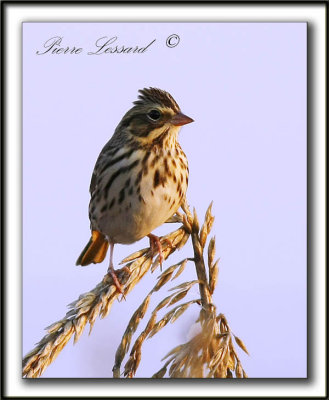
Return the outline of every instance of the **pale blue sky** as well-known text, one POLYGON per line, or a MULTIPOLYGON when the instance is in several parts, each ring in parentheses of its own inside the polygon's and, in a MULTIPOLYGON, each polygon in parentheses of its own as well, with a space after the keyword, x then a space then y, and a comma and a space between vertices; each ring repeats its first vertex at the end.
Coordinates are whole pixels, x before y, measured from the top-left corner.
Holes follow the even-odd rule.
MULTIPOLYGON (((211 23, 87 24, 23 23, 23 313, 23 354, 29 351, 44 334, 43 328, 64 316, 67 304, 95 286, 105 274, 108 262, 84 268, 74 266, 76 259, 89 238, 88 202, 90 177, 97 157, 123 115, 136 99, 138 89, 152 85, 170 92, 185 113, 194 119, 194 123, 182 128, 179 141, 189 160, 190 173, 188 203, 196 208, 201 218, 212 199, 215 222, 213 229, 217 242, 217 257, 221 257, 218 288, 213 296, 219 311, 225 314, 234 333, 245 341, 251 356, 240 355, 249 377, 306 377, 306 23, 211 23), (105 54, 98 56, 87 55, 97 38, 117 36, 119 44, 144 46, 156 38, 155 42, 144 54, 105 54), (46 40, 55 36, 63 36, 63 46, 83 47, 79 55, 35 55, 46 40), (180 42, 176 48, 168 48, 165 43, 170 34, 179 34, 180 42)), ((111 377, 115 351, 131 315, 155 283, 157 273, 147 275, 128 297, 126 302, 116 303, 106 320, 97 320, 90 337, 85 333, 74 347, 69 343, 56 360, 47 370, 43 377, 111 377)), ((163 365, 160 360, 170 349, 187 340, 187 334, 197 315, 197 308, 191 308, 179 320, 145 343, 142 362, 136 376, 149 377, 163 365)), ((116 245, 114 256, 115 264, 132 251, 147 245, 147 239, 130 246, 116 245)), ((163 266, 168 266, 192 253, 188 246, 163 266)), ((195 278, 192 264, 177 283, 195 278)), ((157 232, 168 232, 173 226, 161 227, 157 232)), ((155 306, 161 297, 157 294, 151 302, 155 306)), ((195 288, 190 298, 198 296, 195 288)))

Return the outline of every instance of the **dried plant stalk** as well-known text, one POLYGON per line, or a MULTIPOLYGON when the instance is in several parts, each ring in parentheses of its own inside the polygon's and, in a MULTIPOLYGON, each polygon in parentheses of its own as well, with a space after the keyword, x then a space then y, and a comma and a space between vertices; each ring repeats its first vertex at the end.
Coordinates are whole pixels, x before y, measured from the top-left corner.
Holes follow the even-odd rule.
MULTIPOLYGON (((160 276, 158 282, 137 310, 138 311, 153 292, 160 289, 163 285, 179 276, 183 271, 188 260, 194 261, 198 279, 193 281, 183 283, 171 289, 174 293, 164 298, 155 308, 152 312, 146 327, 136 339, 124 368, 123 376, 130 378, 134 377, 142 357, 142 345, 147 338, 151 338, 171 322, 175 322, 191 304, 198 304, 202 306, 198 321, 201 325, 201 332, 188 342, 178 346, 167 354, 165 358, 169 358, 163 367, 152 378, 163 378, 167 372, 170 378, 202 377, 217 378, 247 377, 232 343, 232 335, 240 348, 247 352, 244 343, 232 333, 223 314, 216 315, 216 308, 212 303, 212 295, 217 283, 219 259, 214 262, 215 254, 215 237, 211 239, 208 246, 208 271, 206 270, 203 253, 214 219, 211 213, 212 204, 208 207, 201 230, 196 211, 192 216, 186 203, 183 207, 185 214, 180 221, 184 221, 186 225, 190 227, 194 253, 194 258, 186 259, 181 262, 166 269, 160 276), (195 283, 199 283, 201 299, 193 300, 177 305, 157 321, 157 314, 163 307, 168 307, 181 301, 195 283), (174 274, 179 265, 178 271, 174 274)), ((131 332, 136 330, 135 317, 129 323, 118 350, 114 370, 114 377, 120 377, 120 367, 129 346, 124 345, 131 342, 131 332)))
MULTIPOLYGON (((194 209, 194 215, 191 234, 194 253, 194 258, 196 269, 197 276, 200 282, 199 286, 202 303, 202 307, 207 307, 208 304, 211 304, 211 296, 209 290, 208 282, 204 260, 203 255, 203 248, 201 244, 201 239, 199 233, 199 224, 197 215, 194 209)), ((206 218, 203 231, 203 235, 208 235, 210 231, 213 219, 212 220, 211 212, 212 202, 207 210, 206 214, 206 218)))
POLYGON ((232 338, 233 334, 227 324, 224 316, 220 315, 218 320, 215 313, 216 309, 213 305, 206 312, 200 313, 200 317, 202 329, 201 332, 185 344, 178 346, 167 354, 164 359, 171 357, 162 368, 152 376, 155 378, 163 378, 167 371, 169 372, 169 377, 172 378, 192 377, 197 378, 231 378, 235 375, 238 378, 246 378, 247 376, 238 357, 233 345, 232 338), (218 328, 221 323, 225 332, 218 334, 218 328))
MULTIPOLYGON (((146 297, 143 302, 138 308, 133 315, 130 320, 123 336, 116 352, 115 359, 115 363, 113 369, 113 375, 116 379, 120 377, 120 370, 121 364, 129 348, 133 334, 137 330, 140 320, 143 318, 148 307, 150 298, 153 293, 156 292, 166 284, 171 278, 174 272, 179 266, 180 269, 182 265, 186 265, 188 260, 185 259, 180 262, 168 268, 158 277, 158 281, 156 284, 146 297)), ((155 323, 154 319, 156 318, 156 311, 165 306, 171 299, 173 296, 172 294, 165 299, 158 305, 158 309, 156 309, 149 321, 147 327, 144 331, 144 335, 148 334, 153 327, 155 323)), ((136 339, 142 341, 146 338, 142 335, 143 339, 136 339)))
POLYGON ((180 345, 167 354, 166 358, 170 357, 163 367, 153 375, 153 378, 163 378, 168 371, 169 378, 183 378, 190 377, 201 378, 205 377, 210 378, 231 378, 235 375, 238 379, 247 377, 233 344, 232 337, 233 335, 238 346, 248 354, 247 348, 242 341, 232 333, 225 317, 222 313, 216 316, 216 308, 212 303, 212 295, 217 284, 218 270, 218 260, 214 263, 215 253, 215 238, 211 239, 208 246, 208 281, 203 253, 206 243, 207 237, 211 229, 214 219, 211 213, 211 203, 206 213, 204 222, 200 230, 197 214, 194 209, 193 220, 191 224, 192 231, 191 232, 194 254, 194 258, 201 296, 201 301, 202 307, 198 321, 201 326, 201 332, 185 344, 180 345))
MULTIPOLYGON (((215 261, 215 237, 210 239, 207 251, 208 260, 206 269, 204 258, 206 243, 214 221, 211 211, 212 202, 207 210, 201 229, 195 209, 192 215, 186 202, 182 206, 183 213, 177 212, 167 223, 182 223, 181 227, 161 238, 164 259, 185 245, 191 235, 194 257, 184 259, 178 263, 169 267, 161 273, 156 284, 133 314, 130 320, 116 352, 113 376, 119 378, 121 365, 128 352, 134 335, 140 323, 145 316, 149 306, 152 294, 160 290, 168 283, 182 274, 188 261, 194 261, 197 279, 180 284, 168 290, 173 292, 160 301, 151 313, 144 329, 135 340, 124 367, 123 376, 130 378, 134 377, 142 357, 142 346, 145 340, 152 337, 170 323, 174 323, 191 305, 196 304, 201 308, 198 321, 202 331, 189 341, 176 347, 167 354, 167 362, 152 378, 162 378, 167 374, 173 378, 196 377, 218 378, 247 377, 233 344, 232 336, 240 348, 248 354, 247 349, 243 341, 233 334, 223 313, 216 316, 216 308, 212 303, 212 295, 217 284, 219 260, 215 261), (200 299, 193 299, 180 303, 195 283, 199 285, 200 299), (158 320, 158 312, 164 308, 174 306, 158 320)), ((88 322, 91 331, 97 317, 103 318, 108 315, 113 303, 120 295, 110 275, 105 275, 102 281, 91 291, 82 295, 75 301, 69 305, 70 309, 63 318, 46 328, 48 332, 30 353, 23 358, 23 377, 35 378, 41 376, 47 367, 57 356, 72 337, 76 343, 88 322)), ((149 270, 154 271, 159 265, 159 256, 154 259, 150 248, 144 248, 128 256, 119 263, 125 265, 116 273, 123 287, 123 296, 127 295, 149 270)))
MULTIPOLYGON (((120 295, 110 275, 105 275, 102 281, 94 289, 87 293, 80 295, 78 299, 69 305, 70 310, 66 314, 64 318, 54 323, 46 328, 48 333, 36 344, 35 348, 26 355, 23 360, 23 377, 32 378, 36 378, 42 375, 48 365, 54 360, 73 335, 75 344, 79 338, 88 322, 90 325, 90 333, 97 317, 103 318, 107 316, 113 303, 120 295)), ((123 287, 123 293, 125 297, 142 278, 150 268, 154 268, 158 263, 158 256, 154 263, 151 248, 146 248, 129 256, 123 260, 126 264, 121 269, 117 270, 117 275, 123 287)), ((185 227, 183 217, 178 214, 176 220, 184 225, 162 238, 161 239, 164 259, 168 258, 168 256, 180 248, 182 241, 186 241, 186 235, 188 235, 189 226, 185 227), (173 246, 168 246, 169 242, 173 246)))

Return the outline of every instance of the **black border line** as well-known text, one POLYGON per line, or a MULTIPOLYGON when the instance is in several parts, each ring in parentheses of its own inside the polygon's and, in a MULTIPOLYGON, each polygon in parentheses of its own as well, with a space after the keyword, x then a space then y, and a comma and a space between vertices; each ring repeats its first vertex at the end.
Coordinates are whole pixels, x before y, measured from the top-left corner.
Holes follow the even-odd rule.
MULTIPOLYGON (((170 5, 197 5, 201 6, 214 5, 250 5, 263 6, 269 4, 294 6, 303 5, 325 5, 326 13, 326 57, 325 61, 326 67, 326 73, 325 82, 326 88, 325 105, 327 110, 328 102, 328 22, 329 12, 328 1, 317 0, 313 1, 305 0, 286 1, 282 0, 256 1, 194 1, 190 2, 169 0, 170 1, 112 1, 100 0, 92 1, 88 0, 76 1, 55 0, 45 1, 23 1, 7 0, 1 2, 1 118, 1 176, 3 185, 1 187, 1 215, 2 219, 1 230, 1 261, 3 266, 5 265, 6 257, 4 250, 6 246, 4 234, 7 221, 5 212, 6 206, 3 194, 6 190, 5 172, 6 158, 5 149, 6 145, 5 130, 6 122, 5 118, 6 112, 6 106, 5 102, 7 90, 6 85, 6 72, 4 61, 6 50, 4 34, 6 30, 6 6, 27 5, 36 6, 57 5, 87 5, 91 6, 100 5, 139 5, 143 6, 170 5)), ((307 309, 307 317, 308 325, 307 329, 308 357, 307 374, 310 379, 309 361, 311 356, 310 351, 312 316, 310 312, 310 305, 311 301, 310 290, 312 286, 312 281, 309 267, 313 245, 313 238, 310 234, 313 230, 312 226, 313 216, 312 206, 313 198, 313 184, 311 179, 314 173, 311 161, 313 150, 311 136, 311 120, 308 106, 307 115, 307 242, 307 280, 308 284, 307 295, 308 304, 307 309)), ((4 307, 5 291, 4 283, 5 279, 4 267, 1 270, 1 350, 4 355, 5 343, 3 325, 6 318, 4 307)), ((307 59, 307 104, 309 105, 309 96, 311 85, 310 57, 311 51, 308 28, 307 59)), ((56 380, 69 381, 91 381, 95 382, 107 381, 107 378, 68 378, 64 379, 58 378, 43 378, 39 383, 56 380)), ((4 395, 5 390, 4 379, 4 357, 1 357, 1 389, 0 393, 1 399, 28 399, 33 397, 8 397, 4 395)), ((267 379, 251 378, 249 382, 254 380, 267 381, 297 381, 303 379, 293 378, 271 378, 267 379)), ((326 373, 328 370, 328 342, 327 329, 328 319, 326 319, 326 336, 327 340, 326 347, 326 373)), ((134 380, 123 380, 125 384, 140 382, 149 381, 149 378, 141 378, 134 380)), ((137 398, 152 398, 152 396, 137 396, 133 397, 120 397, 120 399, 137 398)), ((326 397, 318 396, 313 398, 328 398, 328 377, 326 383, 326 397)), ((259 398, 254 396, 246 396, 244 397, 230 397, 230 399, 259 398)), ((328 133, 328 114, 326 114, 325 128, 328 133)), ((59 399, 64 397, 48 396, 42 398, 53 399, 59 399)), ((271 399, 284 398, 275 396, 264 396, 264 398, 271 399)), ((101 395, 101 397, 83 397, 84 399, 103 398, 108 398, 101 395)), ((191 383, 201 381, 197 379, 183 381, 191 383)), ((163 399, 174 398, 166 396, 159 396, 155 398, 163 399)), ((324 192, 327 200, 327 184, 324 192)), ((173 380, 164 380, 163 382, 173 383, 173 380)), ((288 397, 291 398, 312 398, 304 396, 302 397, 288 397)), ((184 399, 201 397, 187 397, 178 397, 184 399)), ((212 396, 205 396, 201 398, 217 398, 212 396)), ((326 282, 328 287, 328 277, 326 273, 326 282)), ((327 221, 326 223, 326 240, 327 238, 327 221)), ((326 156, 325 166, 328 167, 326 156)), ((174 381, 184 383, 178 379, 174 381)), ((112 380, 114 384, 120 382, 112 380)), ((326 301, 329 298, 326 292, 326 301)), ((327 248, 325 257, 327 261, 327 248)), ((75 399, 82 397, 69 397, 75 399)), ((25 380, 28 382, 33 380, 25 380)), ((237 380, 236 382, 243 383, 237 380)))

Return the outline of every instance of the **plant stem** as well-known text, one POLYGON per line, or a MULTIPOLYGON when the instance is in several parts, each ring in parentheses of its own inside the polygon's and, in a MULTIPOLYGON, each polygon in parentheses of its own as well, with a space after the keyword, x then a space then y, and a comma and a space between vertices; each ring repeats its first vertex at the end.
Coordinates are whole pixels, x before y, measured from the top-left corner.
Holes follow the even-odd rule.
POLYGON ((192 227, 192 232, 191 234, 194 254, 194 258, 196 269, 197 276, 200 282, 199 286, 201 301, 203 308, 207 309, 212 302, 212 298, 210 294, 207 282, 207 278, 204 260, 198 234, 198 228, 194 223, 192 227))

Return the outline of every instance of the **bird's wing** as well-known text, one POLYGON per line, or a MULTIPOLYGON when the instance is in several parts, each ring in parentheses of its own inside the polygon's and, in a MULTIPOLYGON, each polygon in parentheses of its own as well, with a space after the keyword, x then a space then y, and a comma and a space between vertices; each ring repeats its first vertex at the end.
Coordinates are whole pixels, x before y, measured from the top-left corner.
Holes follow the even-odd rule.
POLYGON ((91 196, 94 191, 97 185, 99 174, 105 161, 109 161, 111 157, 114 157, 116 152, 120 149, 123 143, 123 138, 119 131, 116 130, 114 134, 111 138, 106 144, 103 148, 99 155, 95 165, 91 179, 90 185, 89 189, 91 196))
POLYGON ((89 190, 90 194, 92 195, 93 192, 96 186, 97 178, 97 174, 95 170, 96 169, 94 169, 91 179, 89 190))

